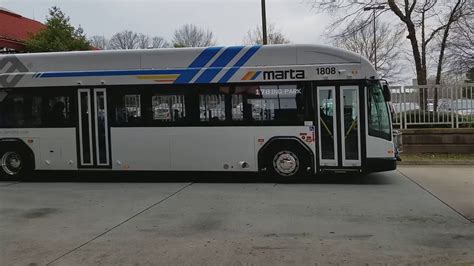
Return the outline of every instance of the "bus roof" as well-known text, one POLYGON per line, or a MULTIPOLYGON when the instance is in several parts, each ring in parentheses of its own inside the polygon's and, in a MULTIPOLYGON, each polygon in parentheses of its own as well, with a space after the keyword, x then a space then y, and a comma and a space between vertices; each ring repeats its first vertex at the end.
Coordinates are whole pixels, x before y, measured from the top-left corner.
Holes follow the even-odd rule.
MULTIPOLYGON (((337 68, 338 72, 343 71, 344 79, 350 78, 377 78, 376 72, 368 60, 355 53, 338 48, 319 45, 299 45, 291 44, 285 45, 212 47, 204 48, 176 48, 132 50, 83 51, 6 55, 0 56, 0 87, 37 86, 49 86, 45 80, 55 80, 54 84, 67 85, 71 82, 85 84, 95 84, 99 80, 103 83, 117 84, 121 83, 130 84, 124 77, 133 76, 136 83, 138 77, 139 83, 218 83, 252 81, 260 80, 266 70, 273 71, 312 71, 307 67, 337 68)), ((288 72, 283 75, 281 79, 286 80, 297 79, 288 72)), ((329 72, 327 76, 320 79, 338 79, 342 77, 332 77, 329 72)), ((305 74, 303 79, 316 78, 309 74, 305 74)))

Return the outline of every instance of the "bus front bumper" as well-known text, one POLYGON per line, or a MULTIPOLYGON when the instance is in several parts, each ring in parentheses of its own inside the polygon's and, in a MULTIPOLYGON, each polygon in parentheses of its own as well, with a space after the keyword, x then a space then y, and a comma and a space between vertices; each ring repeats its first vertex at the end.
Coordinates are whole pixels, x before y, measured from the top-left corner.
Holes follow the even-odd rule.
POLYGON ((372 172, 379 172, 396 170, 397 163, 397 159, 393 157, 389 157, 391 158, 367 158, 363 170, 365 172, 371 173, 372 172))

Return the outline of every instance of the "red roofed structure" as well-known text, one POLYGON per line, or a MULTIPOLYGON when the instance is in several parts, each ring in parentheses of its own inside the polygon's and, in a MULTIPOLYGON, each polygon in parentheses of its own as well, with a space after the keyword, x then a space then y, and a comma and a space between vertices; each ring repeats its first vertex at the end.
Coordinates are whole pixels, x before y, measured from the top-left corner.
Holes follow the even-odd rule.
POLYGON ((25 41, 29 38, 30 34, 34 34, 38 32, 47 26, 39 22, 22 16, 0 7, 0 53, 25 52, 25 41))

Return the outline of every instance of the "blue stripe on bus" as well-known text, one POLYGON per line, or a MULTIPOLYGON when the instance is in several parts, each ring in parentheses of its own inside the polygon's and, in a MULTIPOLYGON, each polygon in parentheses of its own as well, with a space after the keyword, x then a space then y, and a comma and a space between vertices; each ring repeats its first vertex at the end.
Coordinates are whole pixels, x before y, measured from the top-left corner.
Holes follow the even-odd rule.
POLYGON ((179 84, 185 84, 189 83, 200 70, 200 68, 204 67, 223 47, 209 47, 204 50, 189 66, 189 68, 187 72, 180 75, 178 79, 176 79, 174 83, 179 84))
POLYGON ((182 73, 180 75, 174 82, 176 84, 187 84, 192 80, 195 75, 197 75, 200 70, 200 68, 193 68, 195 69, 190 69, 186 70, 182 73))
POLYGON ((205 66, 223 47, 209 47, 204 50, 189 66, 189 68, 201 68, 205 66))
MULTIPOLYGON (((188 69, 180 69, 156 70, 152 69, 122 70, 107 70, 85 71, 72 71, 50 72, 39 72, 34 75, 34 78, 57 78, 80 77, 92 77, 115 76, 142 75, 167 74, 180 74, 179 78, 174 83, 184 84, 189 83, 196 74, 222 49, 222 47, 211 47, 205 49, 190 65, 188 69)), ((198 79, 197 83, 209 83, 244 47, 240 46, 227 48, 210 66, 198 79)), ((219 82, 227 82, 237 71, 244 64, 256 53, 260 46, 253 46, 239 59, 235 65, 226 72, 219 82)))
POLYGON ((234 59, 236 55, 245 47, 243 46, 233 46, 235 47, 230 47, 225 50, 210 66, 210 67, 203 72, 195 82, 196 83, 207 83, 211 82, 214 77, 218 75, 218 74, 222 69, 224 67, 233 59, 234 59))
POLYGON ((251 79, 252 80, 254 80, 260 75, 262 71, 257 71, 251 79))
POLYGON ((166 74, 178 74, 182 75, 193 70, 181 69, 176 70, 111 70, 89 71, 80 71, 58 72, 46 72, 41 74, 40 78, 54 78, 77 77, 88 77, 93 76, 97 77, 108 76, 115 76, 138 75, 143 75, 166 74))
POLYGON ((261 46, 252 46, 238 61, 233 67, 229 69, 219 81, 220 83, 224 83, 228 82, 239 69, 259 50, 261 46))
POLYGON ((53 72, 49 72, 39 73, 34 77, 49 78, 81 77, 87 77, 94 76, 98 77, 107 76, 115 76, 138 75, 168 74, 180 74, 179 83, 187 83, 199 72, 200 68, 205 66, 223 47, 211 47, 205 49, 191 64, 189 69, 165 70, 109 70, 87 71, 73 71, 53 72))

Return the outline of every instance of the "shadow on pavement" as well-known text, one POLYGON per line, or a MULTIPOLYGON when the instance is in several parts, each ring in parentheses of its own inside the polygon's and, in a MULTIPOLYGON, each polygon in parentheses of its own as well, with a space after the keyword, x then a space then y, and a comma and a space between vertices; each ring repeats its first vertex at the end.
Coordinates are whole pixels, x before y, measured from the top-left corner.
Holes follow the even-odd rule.
POLYGON ((169 183, 184 182, 207 183, 270 183, 293 184, 342 184, 365 185, 385 185, 393 183, 393 179, 391 174, 383 174, 377 173, 365 175, 343 174, 336 174, 326 173, 315 176, 300 178, 288 178, 288 179, 269 177, 261 174, 253 173, 210 172, 113 172, 105 172, 95 171, 79 172, 57 171, 52 172, 46 171, 42 171, 34 174, 28 178, 24 178, 23 181, 28 182, 144 182, 169 183))

